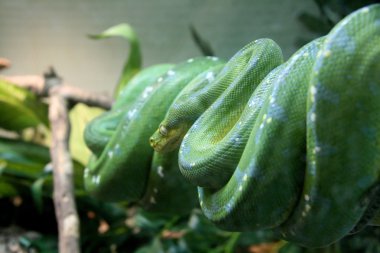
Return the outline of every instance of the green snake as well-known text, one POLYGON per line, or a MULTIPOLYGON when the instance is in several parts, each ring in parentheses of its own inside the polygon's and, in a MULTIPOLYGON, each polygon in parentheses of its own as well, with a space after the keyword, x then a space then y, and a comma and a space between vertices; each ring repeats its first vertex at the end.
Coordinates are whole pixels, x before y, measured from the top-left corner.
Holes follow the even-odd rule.
POLYGON ((270 39, 260 39, 246 45, 227 62, 208 57, 195 58, 174 66, 168 65, 153 66, 137 74, 124 89, 111 110, 93 121, 86 129, 85 139, 94 154, 85 172, 85 183, 88 190, 102 199, 116 201, 121 200, 138 201, 147 207, 164 212, 186 211, 194 205, 194 188, 188 181, 197 186, 200 206, 206 217, 223 229, 234 231, 250 231, 260 229, 271 229, 278 232, 282 238, 309 247, 318 247, 330 244, 351 233, 359 231, 367 225, 380 225, 380 115, 380 54, 380 4, 363 8, 346 17, 333 28, 329 34, 305 45, 284 63, 280 47, 270 39))

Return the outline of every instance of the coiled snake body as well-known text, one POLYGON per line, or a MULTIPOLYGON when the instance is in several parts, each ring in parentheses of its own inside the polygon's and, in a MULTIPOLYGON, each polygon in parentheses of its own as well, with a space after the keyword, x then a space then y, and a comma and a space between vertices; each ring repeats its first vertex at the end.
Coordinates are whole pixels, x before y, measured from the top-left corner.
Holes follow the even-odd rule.
POLYGON ((194 204, 192 188, 177 173, 177 155, 181 174, 197 186, 200 205, 205 215, 219 226, 227 230, 242 231, 269 228, 276 230, 287 240, 311 247, 327 245, 367 225, 379 223, 380 193, 379 186, 380 164, 380 63, 380 5, 374 5, 358 10, 338 23, 327 36, 314 40, 297 51, 290 59, 283 63, 281 49, 270 39, 261 39, 247 45, 226 63, 214 58, 195 58, 174 67, 167 65, 151 67, 137 75, 121 94, 112 110, 94 121, 86 129, 86 141, 94 153, 85 175, 86 188, 99 197, 110 200, 141 200, 148 206, 159 206, 158 198, 165 200, 158 210, 175 209, 185 203, 185 210, 194 204), (153 153, 149 146, 148 137, 158 128, 149 141, 158 152, 153 153), (167 172, 173 173, 171 179, 159 180, 167 172))

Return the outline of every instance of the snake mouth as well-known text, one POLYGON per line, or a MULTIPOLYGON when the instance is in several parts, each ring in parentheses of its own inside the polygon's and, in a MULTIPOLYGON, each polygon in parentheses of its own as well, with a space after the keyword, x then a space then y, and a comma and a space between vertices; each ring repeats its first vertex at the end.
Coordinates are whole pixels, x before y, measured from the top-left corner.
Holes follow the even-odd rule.
POLYGON ((152 135, 152 136, 149 141, 150 141, 150 144, 155 151, 161 153, 167 153, 172 151, 178 148, 182 140, 182 135, 175 134, 164 136, 157 131, 152 135))
POLYGON ((159 132, 160 131, 156 131, 149 139, 150 145, 156 152, 162 152, 166 144, 165 139, 159 132))
POLYGON ((153 136, 149 139, 150 145, 155 151, 159 152, 160 150, 158 143, 159 143, 153 136))

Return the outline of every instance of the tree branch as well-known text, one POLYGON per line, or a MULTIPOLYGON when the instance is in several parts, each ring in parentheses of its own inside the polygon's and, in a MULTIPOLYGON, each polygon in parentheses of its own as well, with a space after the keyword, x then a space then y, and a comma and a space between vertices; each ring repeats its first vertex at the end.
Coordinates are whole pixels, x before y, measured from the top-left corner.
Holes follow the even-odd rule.
POLYGON ((45 74, 44 77, 35 75, 31 76, 16 76, 0 77, 0 78, 8 81, 16 85, 27 89, 40 96, 49 97, 49 118, 52 134, 52 141, 50 149, 50 153, 53 165, 54 187, 53 196, 58 227, 59 235, 59 253, 80 253, 80 223, 76 207, 73 182, 73 166, 69 151, 70 122, 68 115, 68 102, 78 103, 79 102, 108 109, 111 107, 112 103, 111 99, 102 95, 96 95, 66 84, 62 84, 62 79, 57 76, 52 68, 49 73, 45 74))
POLYGON ((53 195, 56 215, 58 223, 59 233, 59 253, 75 253, 80 252, 79 237, 79 220, 76 208, 73 184, 73 166, 69 151, 68 143, 70 131, 70 125, 68 117, 67 102, 65 98, 57 91, 53 89, 50 92, 49 117, 52 133, 52 143, 50 149, 51 158, 53 163, 54 181, 54 191, 53 195))
POLYGON ((76 87, 68 85, 63 85, 58 87, 60 91, 59 93, 64 97, 73 102, 78 103, 83 103, 87 105, 92 106, 100 107, 104 109, 110 109, 112 105, 112 100, 108 97, 109 96, 90 93, 76 87))
MULTIPOLYGON (((59 93, 64 97, 70 101, 76 103, 83 103, 87 105, 92 106, 100 107, 104 109, 110 109, 112 105, 112 99, 108 96, 100 94, 96 94, 88 92, 76 87, 66 83, 63 83, 57 86, 60 90, 59 93)), ((40 96, 49 96, 49 91, 50 87, 46 83, 45 77, 38 75, 24 75, 22 76, 0 76, 0 79, 4 80, 23 88, 27 89, 40 96)))

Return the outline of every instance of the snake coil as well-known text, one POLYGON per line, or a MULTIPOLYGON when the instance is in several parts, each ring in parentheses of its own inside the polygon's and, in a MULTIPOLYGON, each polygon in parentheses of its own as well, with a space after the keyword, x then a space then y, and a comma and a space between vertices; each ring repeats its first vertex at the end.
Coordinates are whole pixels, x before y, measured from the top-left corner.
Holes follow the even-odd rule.
POLYGON ((278 44, 268 39, 260 39, 247 45, 226 62, 214 57, 195 58, 174 66, 167 64, 150 67, 137 74, 123 90, 112 109, 90 123, 85 132, 85 141, 94 153, 85 172, 85 183, 88 191, 105 200, 118 200, 139 201, 147 208, 163 212, 186 212, 195 205, 196 192, 193 184, 197 185, 199 202, 204 214, 221 228, 237 231, 247 231, 266 228, 278 231, 284 239, 309 247, 325 246, 368 225, 379 225, 380 209, 380 64, 380 5, 372 5, 354 12, 336 25, 329 34, 304 46, 284 63, 278 44))

